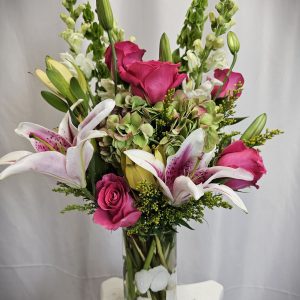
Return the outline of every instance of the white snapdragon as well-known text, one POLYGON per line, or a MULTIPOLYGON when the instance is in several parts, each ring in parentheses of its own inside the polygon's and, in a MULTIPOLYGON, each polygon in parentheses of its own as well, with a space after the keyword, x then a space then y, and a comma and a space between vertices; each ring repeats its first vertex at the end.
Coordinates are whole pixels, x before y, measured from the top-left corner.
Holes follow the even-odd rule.
POLYGON ((195 98, 199 98, 200 97, 209 100, 211 99, 211 93, 214 87, 222 85, 222 82, 214 78, 208 80, 201 84, 200 88, 195 89, 195 82, 191 78, 187 83, 185 79, 182 85, 184 93, 186 94, 189 99, 195 98))
POLYGON ((202 43, 200 39, 196 39, 193 43, 195 53, 198 55, 200 55, 202 53, 203 49, 202 43))
POLYGON ((209 56, 207 60, 207 67, 209 70, 218 69, 223 69, 221 70, 228 68, 228 64, 226 52, 222 49, 218 49, 209 56))
POLYGON ((76 54, 79 54, 81 51, 82 45, 84 38, 83 34, 78 32, 73 32, 68 38, 68 40, 67 40, 72 49, 74 50, 76 54))
POLYGON ((92 72, 95 68, 95 62, 92 60, 93 56, 93 52, 89 52, 88 54, 84 55, 83 53, 79 53, 75 58, 69 53, 61 53, 60 56, 62 60, 62 63, 69 69, 73 76, 77 76, 77 72, 73 64, 77 65, 85 75, 88 80, 91 76, 92 72))
POLYGON ((188 60, 188 66, 189 72, 193 72, 196 68, 200 66, 200 60, 198 56, 191 50, 188 50, 185 57, 184 58, 187 62, 188 60))

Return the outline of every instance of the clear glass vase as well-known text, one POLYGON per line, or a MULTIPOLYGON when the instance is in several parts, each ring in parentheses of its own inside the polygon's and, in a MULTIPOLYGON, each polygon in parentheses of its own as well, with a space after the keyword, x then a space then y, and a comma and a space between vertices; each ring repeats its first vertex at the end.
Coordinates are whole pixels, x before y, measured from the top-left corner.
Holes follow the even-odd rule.
POLYGON ((123 256, 124 264, 123 268, 124 290, 125 300, 144 300, 148 299, 157 300, 176 300, 176 292, 177 280, 176 269, 177 261, 176 252, 177 244, 175 231, 163 232, 150 235, 128 235, 125 229, 123 231, 123 256))

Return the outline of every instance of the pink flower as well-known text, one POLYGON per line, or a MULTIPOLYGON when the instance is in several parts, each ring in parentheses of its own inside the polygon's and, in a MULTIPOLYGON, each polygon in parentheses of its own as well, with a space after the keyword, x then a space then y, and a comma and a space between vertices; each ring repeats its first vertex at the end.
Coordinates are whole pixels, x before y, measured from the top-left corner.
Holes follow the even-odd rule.
POLYGON ((266 171, 262 158, 257 150, 252 148, 248 148, 243 142, 244 141, 239 140, 231 144, 224 149, 217 163, 218 166, 224 166, 234 168, 241 168, 246 170, 253 174, 254 177, 252 181, 241 180, 237 179, 230 179, 225 182, 226 185, 235 190, 242 189, 250 186, 254 186, 258 188, 257 182, 262 176, 266 171))
POLYGON ((121 227, 129 227, 135 224, 141 216, 141 212, 134 208, 133 204, 133 200, 129 193, 129 188, 126 183, 123 177, 118 176, 114 174, 110 173, 103 176, 101 180, 96 185, 98 195, 98 199, 97 199, 99 207, 94 214, 94 222, 110 230, 115 230, 121 227))
MULTIPOLYGON (((115 48, 117 57, 117 61, 118 69, 121 79, 124 80, 123 75, 124 74, 126 74, 127 69, 129 65, 137 61, 141 61, 143 56, 145 52, 145 50, 141 49, 135 44, 129 41, 122 41, 124 42, 119 42, 115 43, 115 48)), ((109 69, 110 70, 112 70, 112 54, 111 47, 108 47, 105 54, 105 62, 109 69)))
POLYGON ((142 62, 138 61, 128 66, 127 71, 121 74, 121 70, 120 72, 121 78, 125 81, 131 84, 132 93, 145 99, 151 104, 154 104, 159 101, 163 101, 165 96, 169 89, 175 88, 180 85, 187 76, 186 74, 179 74, 178 69, 179 64, 173 64, 168 62, 152 61, 142 62))
MULTIPOLYGON (((218 97, 219 98, 223 98, 227 96, 235 90, 237 89, 237 84, 239 84, 243 85, 244 83, 244 79, 241 73, 232 72, 229 77, 229 78, 222 88, 221 92, 218 97)), ((214 72, 214 77, 220 81, 223 82, 227 73, 228 73, 229 69, 223 69, 225 70, 217 69, 214 72)), ((213 98, 216 94, 219 88, 219 86, 215 86, 213 90, 212 91, 212 96, 213 98)), ((241 92, 236 96, 240 97, 241 93, 241 92)))

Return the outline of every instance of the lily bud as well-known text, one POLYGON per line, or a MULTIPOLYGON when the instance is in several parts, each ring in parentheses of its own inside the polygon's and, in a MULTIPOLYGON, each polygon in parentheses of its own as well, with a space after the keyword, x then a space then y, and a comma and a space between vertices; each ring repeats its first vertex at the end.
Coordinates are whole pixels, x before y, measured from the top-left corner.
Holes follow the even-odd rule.
POLYGON ((166 33, 163 33, 160 40, 159 53, 159 60, 162 61, 167 61, 172 62, 172 54, 170 46, 169 39, 166 33))
POLYGON ((100 23, 104 30, 109 31, 113 29, 114 20, 112 11, 111 6, 109 0, 96 0, 97 10, 98 18, 100 23))
POLYGON ((234 32, 230 31, 229 31, 227 35, 227 42, 230 52, 234 55, 238 52, 240 48, 240 44, 239 40, 237 36, 234 32))
POLYGON ((144 169, 140 167, 133 162, 126 156, 122 156, 121 161, 122 168, 128 183, 131 188, 136 190, 138 186, 142 181, 146 181, 147 183, 154 184, 156 183, 154 178, 153 175, 144 169))
POLYGON ((241 137, 241 140, 247 141, 256 136, 260 134, 264 128, 267 120, 267 115, 264 113, 263 113, 255 119, 252 123, 246 130, 241 137))

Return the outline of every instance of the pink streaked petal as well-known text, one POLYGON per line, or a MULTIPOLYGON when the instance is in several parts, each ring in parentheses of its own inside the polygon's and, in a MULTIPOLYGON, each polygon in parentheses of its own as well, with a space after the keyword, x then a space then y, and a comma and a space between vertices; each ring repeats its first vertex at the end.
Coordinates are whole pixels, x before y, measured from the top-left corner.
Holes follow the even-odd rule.
POLYGON ((38 152, 53 150, 49 147, 55 148, 54 149, 59 152, 66 149, 72 145, 63 137, 57 133, 44 127, 37 124, 26 122, 24 122, 19 124, 18 128, 14 130, 17 134, 24 137, 30 141, 34 149, 38 152), (38 138, 45 142, 45 143, 37 141, 34 137, 30 137, 32 134, 38 138), (50 147, 47 146, 49 143, 50 147))
POLYGON ((173 189, 173 193, 174 203, 171 203, 175 206, 179 206, 188 201, 191 197, 195 199, 196 200, 200 199, 200 197, 202 197, 204 193, 201 185, 197 186, 189 177, 184 176, 180 176, 175 179, 173 189))
POLYGON ((248 181, 252 181, 254 177, 252 173, 244 169, 240 168, 235 168, 219 166, 215 166, 207 169, 207 176, 209 176, 208 180, 205 181, 204 185, 208 184, 212 181, 216 179, 223 178, 230 178, 244 180, 248 181))
POLYGON ((168 187, 172 190, 172 186, 176 178, 182 175, 187 175, 192 171, 195 166, 197 159, 201 159, 203 155, 204 137, 204 132, 201 128, 192 132, 185 140, 181 146, 177 153, 167 158, 167 164, 165 173, 166 178, 165 181, 168 187))
POLYGON ((77 179, 72 177, 67 173, 66 168, 66 156, 58 152, 52 151, 48 151, 46 152, 41 152, 32 154, 24 157, 20 159, 0 173, 0 180, 13 175, 29 171, 32 171, 55 177, 58 181, 66 183, 71 186, 75 187, 79 187, 80 183, 77 179))
POLYGON ((208 184, 204 189, 205 192, 212 192, 216 194, 220 194, 224 196, 233 202, 233 204, 234 204, 242 210, 247 213, 248 212, 246 207, 242 200, 241 199, 237 194, 237 193, 227 186, 223 185, 215 184, 208 184))
POLYGON ((9 164, 7 165, 13 164, 18 160, 34 153, 27 151, 15 151, 10 153, 9 153, 0 158, 0 165, 4 165, 9 164))
POLYGON ((115 101, 111 99, 106 99, 95 106, 95 107, 88 115, 80 124, 78 127, 78 131, 79 131, 77 138, 77 143, 78 143, 85 138, 88 132, 94 129, 111 113, 115 106, 115 101))

